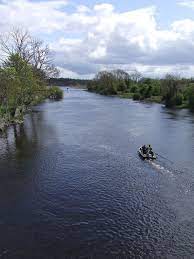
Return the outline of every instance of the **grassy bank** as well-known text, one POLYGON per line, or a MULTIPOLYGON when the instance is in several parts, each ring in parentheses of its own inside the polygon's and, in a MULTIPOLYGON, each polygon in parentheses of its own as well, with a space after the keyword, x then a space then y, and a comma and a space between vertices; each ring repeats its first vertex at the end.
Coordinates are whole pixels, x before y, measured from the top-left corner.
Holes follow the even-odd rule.
MULTIPOLYGON (((150 96, 152 97, 142 99, 143 101, 152 102, 158 103, 162 103, 162 96, 150 96)), ((135 100, 134 95, 134 93, 119 93, 116 95, 122 98, 128 99, 132 99, 135 100)), ((142 100, 140 99, 139 99, 140 101, 142 100)))
POLYGON ((98 73, 92 81, 88 82, 87 88, 90 91, 106 95, 111 95, 118 96, 124 98, 130 98, 134 100, 161 103, 165 104, 168 108, 189 108, 190 110, 194 110, 194 80, 192 79, 177 78, 177 77, 170 75, 166 75, 166 77, 162 79, 158 79, 144 78, 137 72, 134 74, 129 74, 124 71, 120 70, 115 70, 111 71, 103 71, 98 73))

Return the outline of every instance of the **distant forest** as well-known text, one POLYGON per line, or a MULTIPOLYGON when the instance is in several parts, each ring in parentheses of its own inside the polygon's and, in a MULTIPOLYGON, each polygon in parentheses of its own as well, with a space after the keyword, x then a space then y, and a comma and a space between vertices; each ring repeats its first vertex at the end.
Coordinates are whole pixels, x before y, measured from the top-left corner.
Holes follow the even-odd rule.
POLYGON ((49 81, 49 85, 64 86, 69 86, 82 87, 86 87, 90 80, 83 79, 79 79, 63 78, 50 78, 49 81))

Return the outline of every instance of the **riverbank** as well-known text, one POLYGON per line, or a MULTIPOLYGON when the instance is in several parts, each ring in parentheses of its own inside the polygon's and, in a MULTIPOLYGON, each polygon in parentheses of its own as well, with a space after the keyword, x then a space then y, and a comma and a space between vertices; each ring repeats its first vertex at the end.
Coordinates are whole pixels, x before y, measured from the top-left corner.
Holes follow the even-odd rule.
POLYGON ((52 76, 57 76, 58 70, 52 63, 50 59, 50 51, 47 45, 42 41, 35 39, 26 31, 15 29, 4 38, 2 34, 1 41, 2 52, 0 70, 0 86, 1 90, 0 95, 0 130, 2 131, 12 124, 21 124, 25 113, 30 107, 39 103, 48 98, 53 99, 59 99, 63 97, 63 91, 57 86, 48 87, 48 79, 52 76), (10 44, 6 45, 8 41, 10 44))
POLYGON ((33 99, 29 105, 21 105, 15 108, 14 111, 9 107, 4 107, 0 106, 1 113, 0 114, 0 132, 4 132, 8 127, 12 125, 23 124, 24 120, 24 117, 26 113, 30 112, 32 107, 37 105, 45 101, 46 99, 59 100, 63 98, 63 92, 59 87, 55 86, 51 87, 47 87, 42 91, 40 95, 36 95, 33 99))
MULTIPOLYGON (((164 104, 164 101, 162 101, 162 96, 152 96, 148 98, 142 99, 143 100, 139 99, 135 99, 134 96, 134 94, 132 93, 117 93, 119 94, 110 95, 106 95, 109 96, 120 97, 120 98, 133 100, 134 101, 138 101, 143 103, 147 102, 148 103, 153 103, 164 104)), ((189 109, 189 107, 188 103, 185 102, 180 105, 176 105, 172 107, 169 108, 178 109, 189 109)), ((97 92, 96 92, 94 92, 101 95, 105 95, 97 92)), ((87 90, 90 92, 92 91, 87 90)))
MULTIPOLYGON (((143 99, 144 102, 145 101, 149 102, 162 103, 162 96, 151 96, 151 97, 143 99)), ((138 100, 134 98, 134 94, 132 93, 119 93, 115 96, 118 96, 122 98, 129 99, 138 100)), ((139 101, 143 101, 142 100, 138 99, 139 101)))
POLYGON ((119 96, 123 98, 127 98, 132 99, 136 101, 143 101, 150 102, 163 103, 166 107, 173 108, 189 108, 190 110, 194 110, 194 80, 192 79, 178 78, 172 75, 166 75, 166 77, 162 79, 144 78, 137 74, 128 74, 127 72, 120 70, 115 70, 111 71, 103 71, 98 73, 93 80, 89 81, 87 86, 88 90, 94 92, 99 93, 105 95, 110 95, 119 96))
MULTIPOLYGON (((151 96, 151 97, 143 99, 144 100, 137 100, 141 102, 143 101, 144 102, 153 103, 164 104, 164 102, 162 100, 162 96, 151 96)), ((133 98, 133 94, 131 93, 123 93, 125 94, 121 94, 115 95, 121 98, 129 99, 133 99, 134 101, 138 101, 133 98)), ((180 105, 176 105, 170 108, 181 109, 189 109, 189 107, 188 103, 184 102, 180 105)))
MULTIPOLYGON (((156 103, 165 105, 165 101, 162 100, 162 96, 151 96, 148 98, 140 99, 142 98, 136 98, 135 94, 130 92, 126 93, 119 92, 116 94, 106 94, 100 93, 96 91, 93 91, 86 89, 90 92, 94 92, 101 95, 110 96, 118 97, 126 99, 130 99, 134 101, 144 102, 151 103, 156 103)), ((166 106, 169 108, 178 109, 190 109, 189 104, 188 102, 184 101, 179 105, 174 105, 170 107, 166 106)))
POLYGON ((23 122, 23 118, 27 111, 29 111, 29 108, 28 108, 24 106, 18 106, 16 109, 14 116, 13 114, 12 116, 11 112, 8 112, 2 115, 1 114, 0 121, 0 131, 3 132, 11 125, 20 124, 24 123, 23 122))

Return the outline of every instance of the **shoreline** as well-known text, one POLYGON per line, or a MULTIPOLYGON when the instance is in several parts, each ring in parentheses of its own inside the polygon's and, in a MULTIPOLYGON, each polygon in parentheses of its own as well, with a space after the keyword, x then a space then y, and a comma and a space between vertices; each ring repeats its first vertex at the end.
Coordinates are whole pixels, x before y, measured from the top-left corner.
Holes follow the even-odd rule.
POLYGON ((17 107, 14 117, 10 117, 10 114, 5 115, 7 116, 1 117, 0 118, 0 132, 2 133, 6 131, 10 126, 15 125, 20 125, 24 123, 24 116, 29 112, 31 112, 31 108, 33 105, 29 107, 21 106, 17 107))
MULTIPOLYGON (((92 92, 100 95, 106 96, 119 97, 117 98, 127 99, 139 102, 140 103, 144 103, 142 102, 149 103, 154 103, 158 104, 165 105, 162 101, 161 98, 163 97, 159 96, 152 96, 149 98, 141 99, 143 100, 139 99, 137 100, 133 99, 133 93, 127 93, 121 94, 121 93, 113 95, 107 95, 99 93, 95 91, 91 91, 87 89, 88 92, 92 92)), ((186 103, 182 103, 184 104, 173 106, 174 107, 169 107, 165 106, 166 108, 173 109, 178 109, 176 110, 183 109, 187 109, 189 110, 188 104, 186 103)))

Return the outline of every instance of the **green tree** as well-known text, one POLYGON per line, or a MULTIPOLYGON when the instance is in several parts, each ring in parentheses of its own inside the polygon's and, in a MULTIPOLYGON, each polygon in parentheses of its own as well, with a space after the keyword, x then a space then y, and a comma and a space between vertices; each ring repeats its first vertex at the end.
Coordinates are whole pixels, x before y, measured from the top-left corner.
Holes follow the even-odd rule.
POLYGON ((55 86, 51 87, 48 89, 48 95, 50 99, 54 99, 59 100, 63 98, 63 92, 59 87, 55 86))
POLYGON ((19 54, 13 54, 8 57, 8 58, 4 63, 3 67, 6 69, 8 68, 13 69, 15 72, 14 78, 18 80, 20 87, 19 101, 18 105, 29 105, 32 101, 37 93, 38 90, 37 79, 34 75, 32 66, 22 59, 19 54))
POLYGON ((162 94, 164 102, 167 107, 172 107, 176 105, 176 97, 178 93, 180 88, 179 85, 179 81, 177 77, 167 74, 169 75, 166 75, 165 79, 162 80, 162 94))
POLYGON ((187 91, 188 101, 189 106, 190 110, 194 111, 194 84, 190 84, 190 86, 189 86, 187 91))

